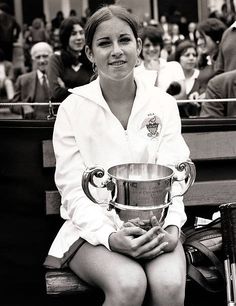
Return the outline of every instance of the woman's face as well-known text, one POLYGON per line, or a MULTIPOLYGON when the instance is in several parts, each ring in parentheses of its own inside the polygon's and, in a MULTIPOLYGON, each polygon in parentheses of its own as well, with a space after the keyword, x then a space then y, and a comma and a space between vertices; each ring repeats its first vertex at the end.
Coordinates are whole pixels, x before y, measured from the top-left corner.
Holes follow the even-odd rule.
POLYGON ((155 45, 147 38, 146 37, 143 43, 142 56, 143 54, 144 61, 148 61, 148 62, 154 59, 159 59, 160 55, 161 48, 159 44, 155 44, 155 45))
POLYGON ((72 50, 77 52, 82 50, 84 46, 85 42, 85 37, 83 28, 78 24, 75 24, 71 33, 69 40, 69 46, 72 50))
POLYGON ((92 49, 91 51, 87 45, 86 48, 86 53, 91 62, 93 62, 96 64, 98 72, 100 78, 118 80, 124 79, 133 72, 133 69, 136 63, 141 50, 141 43, 140 39, 136 40, 132 30, 126 22, 121 20, 116 17, 112 17, 112 19, 102 22, 97 28, 94 35, 92 45, 92 49))
POLYGON ((213 41, 210 36, 209 36, 205 34, 200 34, 198 31, 197 34, 197 45, 199 49, 200 49, 203 54, 207 54, 213 56, 216 52, 218 48, 216 42, 213 41))
POLYGON ((195 48, 190 47, 192 48, 187 48, 180 57, 180 63, 183 69, 186 70, 191 70, 195 68, 197 61, 197 53, 195 49, 195 48))

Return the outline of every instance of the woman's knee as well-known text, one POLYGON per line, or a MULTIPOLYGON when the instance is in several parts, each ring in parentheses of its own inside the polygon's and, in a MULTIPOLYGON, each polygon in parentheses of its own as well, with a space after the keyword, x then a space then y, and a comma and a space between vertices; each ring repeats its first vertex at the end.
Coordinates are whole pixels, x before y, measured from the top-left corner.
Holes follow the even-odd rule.
POLYGON ((158 281, 155 282, 155 284, 150 284, 151 288, 152 295, 152 299, 155 301, 161 301, 165 303, 161 304, 159 305, 173 305, 168 303, 171 301, 175 301, 175 305, 184 305, 185 293, 185 289, 186 279, 183 273, 175 273, 171 274, 167 273, 166 277, 162 275, 162 278, 158 278, 158 281))
POLYGON ((147 281, 145 273, 142 269, 141 266, 139 269, 135 269, 131 272, 127 273, 118 273, 115 277, 115 281, 113 285, 112 284, 110 288, 108 288, 107 293, 108 296, 112 296, 112 299, 116 300, 118 302, 117 305, 141 305, 144 299, 144 298, 146 291, 147 285, 147 281))

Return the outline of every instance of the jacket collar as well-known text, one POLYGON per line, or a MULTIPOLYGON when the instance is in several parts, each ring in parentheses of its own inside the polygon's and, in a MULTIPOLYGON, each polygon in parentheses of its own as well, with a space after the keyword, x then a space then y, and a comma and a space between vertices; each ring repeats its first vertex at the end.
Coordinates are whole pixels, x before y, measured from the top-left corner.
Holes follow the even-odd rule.
MULTIPOLYGON (((109 107, 103 96, 100 85, 99 80, 99 76, 97 79, 88 84, 71 89, 69 89, 69 92, 79 96, 83 97, 100 105, 106 109, 109 109, 109 107)), ((145 82, 142 81, 142 76, 135 76, 135 81, 137 86, 136 95, 134 103, 133 109, 138 109, 144 105, 145 105, 146 100, 147 98, 147 94, 146 90, 150 89, 154 85, 150 85, 145 82)))

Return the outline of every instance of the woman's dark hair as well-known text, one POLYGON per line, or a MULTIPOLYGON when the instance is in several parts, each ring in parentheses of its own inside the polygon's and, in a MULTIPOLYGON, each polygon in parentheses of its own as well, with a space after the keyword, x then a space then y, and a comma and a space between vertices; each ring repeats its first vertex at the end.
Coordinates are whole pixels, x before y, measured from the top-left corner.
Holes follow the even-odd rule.
POLYGON ((71 17, 64 19, 61 24, 59 34, 61 45, 61 57, 64 65, 66 66, 70 66, 76 64, 79 62, 83 64, 90 69, 91 68, 91 64, 86 55, 85 52, 84 47, 81 51, 79 57, 76 57, 68 50, 69 40, 70 37, 74 27, 74 25, 78 25, 79 24, 83 29, 83 25, 82 23, 78 17, 71 17))
POLYGON ((175 52, 175 56, 174 60, 178 62, 180 61, 180 57, 188 50, 186 49, 192 48, 196 50, 196 55, 197 53, 197 48, 195 44, 195 43, 192 42, 188 40, 183 40, 185 41, 181 41, 177 46, 175 52))
POLYGON ((198 32, 202 35, 206 35, 210 37, 214 42, 219 43, 221 40, 223 34, 227 27, 226 26, 223 22, 216 18, 207 18, 198 24, 197 27, 198 32))
POLYGON ((154 26, 145 26, 147 27, 143 27, 140 31, 140 37, 142 40, 142 42, 144 42, 146 38, 150 40, 151 41, 153 45, 160 45, 161 48, 163 48, 163 31, 160 29, 154 26))
MULTIPOLYGON (((153 26, 145 26, 147 27, 142 27, 140 30, 139 35, 141 39, 143 44, 144 44, 145 39, 149 39, 151 43, 155 46, 159 45, 162 50, 163 46, 163 32, 160 28, 153 26)), ((140 57, 143 59, 143 56, 141 51, 140 57)))
POLYGON ((64 19, 61 24, 60 29, 59 36, 61 44, 62 49, 66 50, 68 46, 69 43, 69 39, 73 30, 74 26, 75 25, 79 24, 82 28, 83 27, 82 23, 78 17, 70 17, 65 19, 64 19))
POLYGON ((121 20, 127 23, 130 27, 131 28, 136 39, 138 38, 139 23, 136 17, 126 9, 117 5, 105 5, 94 13, 88 20, 85 26, 85 38, 86 44, 91 50, 94 35, 97 28, 102 22, 110 20, 112 17, 116 17, 121 20))

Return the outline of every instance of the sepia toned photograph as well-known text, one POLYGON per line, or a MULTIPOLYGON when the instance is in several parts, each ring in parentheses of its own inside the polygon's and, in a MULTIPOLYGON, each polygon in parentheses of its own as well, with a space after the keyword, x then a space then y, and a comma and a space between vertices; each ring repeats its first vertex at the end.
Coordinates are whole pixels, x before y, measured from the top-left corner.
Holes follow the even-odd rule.
POLYGON ((236 50, 236 0, 0 0, 0 224, 0 281, 0 306, 236 306, 236 50))

